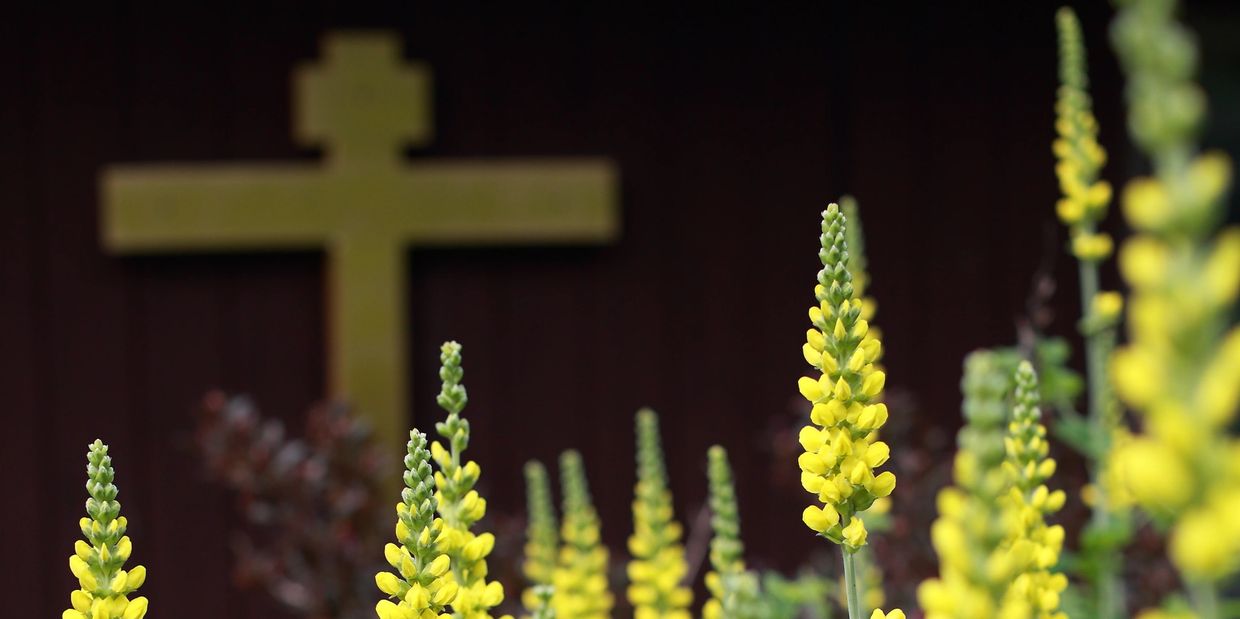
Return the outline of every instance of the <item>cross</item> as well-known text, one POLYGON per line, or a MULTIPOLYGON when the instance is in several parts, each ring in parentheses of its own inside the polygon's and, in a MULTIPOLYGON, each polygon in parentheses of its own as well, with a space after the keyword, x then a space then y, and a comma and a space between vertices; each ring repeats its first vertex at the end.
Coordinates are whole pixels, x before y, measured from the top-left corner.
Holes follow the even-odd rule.
POLYGON ((332 33, 323 40, 323 61, 294 70, 294 137, 299 144, 322 147, 322 162, 174 165, 144 164, 109 167, 102 172, 102 242, 107 250, 124 254, 187 251, 210 252, 321 248, 327 253, 328 381, 333 396, 347 398, 370 420, 382 442, 395 446, 408 429, 406 266, 405 251, 410 245, 557 244, 605 243, 618 236, 617 171, 606 159, 403 161, 402 147, 428 145, 432 135, 430 71, 421 63, 402 63, 399 39, 387 33, 332 33))

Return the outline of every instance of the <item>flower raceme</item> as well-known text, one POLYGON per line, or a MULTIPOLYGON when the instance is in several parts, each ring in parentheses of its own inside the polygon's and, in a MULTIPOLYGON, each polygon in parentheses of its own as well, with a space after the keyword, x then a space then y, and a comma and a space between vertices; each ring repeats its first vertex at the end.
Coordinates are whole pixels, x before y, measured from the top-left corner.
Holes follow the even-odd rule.
POLYGON ((1218 226, 1225 218, 1225 198, 1231 186, 1232 165, 1223 153, 1200 153, 1194 139, 1205 117, 1206 98, 1193 79, 1198 58, 1191 33, 1174 21, 1178 2, 1124 1, 1112 27, 1113 44, 1129 81, 1127 92, 1132 140, 1152 161, 1152 176, 1130 181, 1122 194, 1123 213, 1136 234, 1124 244, 1119 256, 1120 271, 1132 290, 1128 313, 1129 342, 1110 361, 1117 394, 1137 413, 1142 429, 1113 454, 1115 466, 1138 504, 1170 526, 1169 555, 1187 583, 1193 607, 1204 617, 1218 611, 1219 582, 1240 572, 1240 445, 1233 431, 1240 398, 1240 327, 1235 324, 1240 278, 1240 228, 1218 226))
POLYGON ((688 608, 692 602, 692 592, 683 584, 688 568, 681 542, 682 528, 674 519, 672 497, 667 485, 667 477, 661 445, 657 415, 648 408, 637 412, 637 481, 633 506, 634 532, 627 543, 633 558, 627 566, 629 579, 628 599, 634 605, 634 619, 690 619, 688 608))
POLYGON ((716 444, 708 450, 709 497, 713 535, 710 546, 710 560, 711 570, 706 576, 706 586, 711 596, 702 609, 702 619, 743 619, 762 615, 758 609, 759 587, 754 574, 747 572, 743 558, 744 547, 740 537, 740 518, 733 478, 726 451, 716 444))
POLYGON ((562 542, 552 580, 554 591, 551 601, 557 619, 608 619, 615 601, 608 587, 607 571, 609 563, 609 552, 601 542, 600 521, 592 502, 582 458, 578 452, 570 450, 560 456, 560 470, 563 504, 562 542))
POLYGON ((558 536, 556 520, 546 468, 538 461, 530 461, 525 464, 524 473, 526 482, 528 519, 525 558, 521 569, 530 585, 523 593, 522 602, 527 612, 534 615, 546 601, 541 588, 551 585, 555 569, 558 550, 558 536))
POLYGON ((817 302, 809 311, 811 324, 803 350, 804 358, 821 375, 799 379, 799 392, 812 404, 811 423, 802 429, 798 438, 805 451, 798 459, 803 487, 818 499, 802 513, 804 523, 817 533, 853 552, 866 544, 867 531, 858 514, 869 508, 876 499, 890 495, 896 480, 890 471, 875 475, 873 470, 889 459, 889 446, 873 437, 889 416, 885 405, 876 401, 885 383, 885 373, 873 367, 881 352, 881 342, 869 332, 868 323, 862 316, 862 303, 856 296, 848 266, 845 217, 834 203, 823 213, 820 257, 823 267, 818 273, 817 302))
POLYGON ((76 541, 74 554, 69 557, 70 569, 81 587, 70 595, 71 607, 62 613, 62 619, 141 619, 147 614, 148 602, 146 597, 128 598, 145 582, 146 570, 141 566, 136 566, 127 571, 122 568, 131 555, 132 541, 126 534, 127 519, 119 514, 121 505, 116 499, 119 489, 113 484, 114 472, 107 446, 97 439, 89 446, 86 487, 90 496, 86 502, 87 516, 79 521, 81 532, 85 540, 76 541))
POLYGON ((470 528, 485 514, 486 502, 473 488, 482 472, 476 462, 470 461, 461 466, 462 454, 469 442, 469 423, 459 415, 467 403, 466 390, 460 383, 463 374, 459 343, 447 342, 441 348, 441 377, 443 385, 437 401, 449 414, 446 420, 436 424, 437 433, 450 444, 447 448, 437 441, 431 442, 428 450, 426 435, 414 430, 409 441, 401 503, 397 504, 396 538, 402 545, 390 544, 385 548, 385 558, 398 573, 380 572, 376 577, 376 585, 392 599, 379 601, 376 610, 381 619, 429 619, 455 616, 470 619, 489 619, 490 609, 500 604, 504 597, 502 584, 486 581, 487 567, 486 558, 494 547, 495 539, 491 533, 474 534, 470 528), (432 473, 431 460, 440 469, 432 473))
POLYGON ((958 448, 953 469, 953 485, 939 492, 937 503, 939 516, 932 526, 931 539, 940 561, 940 577, 923 582, 918 590, 918 597, 928 619, 1029 619, 1032 611, 1023 598, 1007 595, 1008 583, 1023 571, 1025 563, 1002 547, 1019 533, 1018 519, 1012 517, 1012 502, 1003 500, 1012 486, 1010 474, 1005 468, 1005 397, 1010 379, 993 352, 977 350, 966 358, 962 384, 965 424, 958 436, 958 448))
MULTIPOLYGON (((851 276, 855 297, 861 299, 862 307, 860 319, 867 320, 869 336, 882 342, 881 332, 874 322, 874 316, 877 311, 877 301, 866 294, 870 280, 865 252, 865 242, 858 202, 852 195, 841 196, 839 206, 846 219, 845 239, 848 247, 848 269, 851 276)), ((885 604, 885 593, 883 589, 883 573, 871 553, 870 544, 854 554, 859 598, 863 607, 880 608, 885 604)), ((873 505, 859 516, 869 533, 885 530, 889 523, 887 515, 891 508, 891 496, 876 499, 873 505)), ((882 352, 881 347, 877 357, 871 361, 876 370, 884 370, 881 364, 882 352)), ((878 440, 880 433, 876 430, 870 440, 878 440)), ((848 587, 845 577, 843 586, 848 587)))
POLYGON ((381 591, 397 601, 381 600, 375 608, 380 619, 429 619, 443 615, 455 598, 459 588, 449 573, 450 557, 442 552, 440 540, 444 535, 444 522, 435 515, 437 504, 426 436, 414 429, 410 434, 404 461, 406 469, 403 478, 402 500, 396 507, 398 517, 395 534, 399 544, 388 543, 385 547, 385 559, 396 572, 383 571, 376 574, 376 584, 381 591))
POLYGON ((1045 518, 1062 507, 1066 497, 1062 490, 1049 491, 1044 482, 1054 474, 1056 462, 1048 456, 1049 446, 1046 439, 1046 427, 1041 425, 1037 378, 1029 361, 1021 361, 1015 375, 1015 404, 1005 440, 1006 459, 1004 463, 1011 485, 1007 499, 1010 503, 1010 517, 1016 519, 1009 538, 1003 546, 1021 566, 1007 593, 1024 602, 1037 619, 1067 619, 1059 610, 1060 596, 1068 584, 1065 576, 1051 571, 1058 562, 1065 534, 1061 525, 1047 525, 1045 518))
POLYGON ((1062 222, 1070 227, 1072 252, 1082 261, 1101 261, 1111 254, 1112 238, 1096 231, 1098 222, 1104 218, 1112 195, 1111 185, 1098 177, 1106 158, 1106 152, 1098 142, 1098 124, 1092 112, 1092 104, 1087 88, 1083 42, 1079 23, 1071 9, 1063 8, 1057 15, 1057 23, 1060 34, 1060 85, 1056 105, 1056 130, 1058 137, 1053 143, 1053 151, 1057 160, 1056 172, 1063 196, 1056 205, 1057 213, 1062 222))

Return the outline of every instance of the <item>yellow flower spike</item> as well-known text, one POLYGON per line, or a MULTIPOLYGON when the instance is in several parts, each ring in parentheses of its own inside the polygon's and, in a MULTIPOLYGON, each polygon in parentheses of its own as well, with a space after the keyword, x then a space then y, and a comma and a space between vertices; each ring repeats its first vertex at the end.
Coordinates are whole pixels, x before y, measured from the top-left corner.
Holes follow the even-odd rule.
MULTIPOLYGON (((877 473, 872 469, 888 460, 889 448, 871 435, 886 422, 887 408, 872 404, 879 400, 886 379, 883 371, 873 366, 882 352, 878 331, 869 324, 875 303, 862 297, 867 279, 860 255, 860 237, 845 226, 847 217, 834 203, 823 214, 820 258, 823 267, 818 276, 816 295, 821 315, 832 317, 830 336, 822 338, 821 364, 809 363, 818 375, 800 379, 801 393, 816 405, 811 409, 810 424, 798 434, 805 452, 797 458, 802 472, 802 485, 816 500, 802 512, 803 523, 817 534, 843 547, 847 598, 851 617, 860 617, 860 601, 854 571, 855 555, 866 543, 866 527, 858 516, 895 487, 894 475, 888 472, 877 473), (849 250, 856 243, 859 257, 854 261, 849 250)), ((849 199, 848 210, 856 209, 849 199)))
MULTIPOLYGON (((1018 578, 1037 554, 1038 547, 1025 538, 1020 500, 1024 496, 1011 473, 1024 470, 1023 464, 1014 464, 1006 459, 1008 445, 1019 453, 1037 432, 1028 418, 1032 410, 1014 418, 1012 425, 1006 422, 1005 400, 1011 378, 994 353, 979 350, 966 358, 963 382, 965 424, 958 436, 959 449, 953 467, 954 486, 941 491, 937 500, 939 516, 932 527, 931 538, 940 562, 940 576, 922 583, 917 594, 928 619, 959 619, 988 617, 1024 617, 1040 619, 1045 615, 1034 613, 1034 600, 1024 593, 1049 587, 1033 585, 1029 577, 1018 578), (1013 440, 1005 441, 1004 436, 1014 428, 1022 432, 1013 440)), ((1027 384, 1024 393, 1027 400, 1030 388, 1027 384)))
POLYGON ((549 593, 554 594, 553 582, 558 553, 558 527, 546 468, 540 462, 532 460, 526 463, 524 470, 527 504, 527 529, 524 559, 522 569, 528 585, 522 595, 522 602, 529 616, 537 616, 550 605, 549 593))
POLYGON ((686 613, 692 597, 681 582, 689 570, 681 541, 682 529, 674 520, 671 494, 668 489, 657 415, 649 409, 639 411, 636 418, 638 479, 633 506, 634 533, 630 538, 630 547, 633 551, 630 567, 631 582, 628 592, 630 602, 635 606, 634 616, 678 616, 686 613))
MULTIPOLYGON (((1113 253, 1113 240, 1099 229, 1114 194, 1111 185, 1099 177, 1107 154, 1098 141, 1098 124, 1093 114, 1086 69, 1085 47, 1079 21, 1071 9, 1063 6, 1055 17, 1059 36, 1060 86, 1057 95, 1054 152, 1062 197, 1056 204, 1056 214, 1068 228, 1071 253, 1077 258, 1082 317, 1077 326, 1084 340, 1088 414, 1089 457, 1095 461, 1089 468, 1093 495, 1091 519, 1086 537, 1108 541, 1087 547, 1081 562, 1098 567, 1084 575, 1089 579, 1087 590, 1095 595, 1089 602, 1099 619, 1118 619, 1127 615, 1120 592, 1122 584, 1114 567, 1123 564, 1118 549, 1124 545, 1124 524, 1129 520, 1127 512, 1112 499, 1109 485, 1102 483, 1111 437, 1119 426, 1119 408, 1105 374, 1106 360, 1115 346, 1122 300, 1116 293, 1099 293, 1100 263, 1113 253)), ((1156 207, 1153 194, 1124 194, 1125 210, 1130 210, 1135 196, 1138 207, 1156 207)))
POLYGON ((1240 527, 1223 525, 1235 521, 1235 514, 1217 508, 1240 496, 1240 472, 1224 465, 1240 450, 1240 440, 1224 425, 1235 416, 1236 402, 1227 396, 1211 405, 1209 394, 1216 393, 1213 365, 1226 352, 1237 314, 1235 291, 1240 285, 1236 228, 1218 226, 1225 219, 1226 195, 1231 182, 1231 164, 1223 154, 1200 154, 1195 138, 1205 115, 1205 97, 1193 79, 1196 54, 1192 34, 1176 21, 1177 3, 1133 0, 1123 6, 1112 27, 1114 45, 1127 78, 1132 140, 1151 159, 1151 177, 1131 182, 1123 191, 1125 216, 1140 235, 1126 242, 1120 254, 1121 272, 1132 290, 1129 306, 1129 343, 1111 362, 1118 393, 1132 406, 1141 430, 1116 449, 1109 465, 1125 483, 1139 505, 1170 527, 1170 557, 1184 580, 1193 610, 1210 617, 1229 602, 1220 600, 1221 585, 1240 572, 1240 527))
POLYGON ((563 501, 562 543, 553 579, 553 588, 550 605, 556 617, 571 619, 603 619, 610 616, 614 600, 608 588, 607 571, 609 565, 607 548, 600 543, 600 523, 591 500, 587 481, 580 454, 569 450, 560 456, 560 473, 563 501))
POLYGON ((709 557, 711 570, 705 578, 706 587, 711 596, 703 608, 703 619, 736 619, 759 616, 762 610, 757 574, 746 570, 743 558, 744 548, 740 536, 740 520, 730 464, 723 448, 715 444, 708 451, 709 501, 713 536, 711 540, 709 557))
POLYGON ((405 460, 404 489, 397 510, 398 521, 395 529, 398 544, 385 545, 384 558, 399 573, 381 572, 376 575, 376 584, 385 594, 397 598, 396 603, 385 599, 377 604, 376 612, 381 618, 420 619, 458 614, 473 619, 490 619, 489 606, 483 596, 467 595, 466 591, 476 588, 481 591, 487 587, 485 558, 494 546, 494 537, 490 533, 473 534, 470 527, 485 513, 485 501, 472 489, 480 474, 479 466, 470 460, 463 466, 459 464, 469 441, 469 423, 459 416, 467 402, 466 390, 461 386, 460 345, 449 341, 441 349, 443 388, 436 400, 449 414, 445 421, 436 424, 436 430, 448 447, 437 441, 429 443, 424 433, 411 430, 405 460))
POLYGON ((1047 525, 1045 517, 1061 509, 1066 495, 1060 490, 1052 491, 1044 484, 1054 469, 1054 461, 1047 458, 1046 429, 1042 424, 1036 373, 1027 361, 1021 361, 1016 369, 1014 406, 1005 441, 1006 468, 1010 475, 1010 492, 1006 493, 1007 508, 1017 515, 999 549, 1009 553, 1010 569, 1016 571, 1013 583, 1004 596, 1008 604, 1034 609, 1036 619, 1056 619, 1062 586, 1060 578, 1049 570, 1058 562, 1063 540, 1062 527, 1047 525))
POLYGON ((398 570, 399 574, 385 571, 376 574, 375 581, 379 590, 397 602, 383 600, 375 608, 380 617, 416 617, 424 611, 435 613, 443 611, 443 604, 432 604, 430 591, 444 585, 447 581, 443 577, 449 567, 447 557, 439 554, 442 544, 439 536, 433 534, 438 499, 435 490, 435 478, 431 470, 433 445, 429 446, 425 435, 415 430, 410 432, 405 461, 406 469, 404 477, 405 488, 402 493, 402 508, 397 508, 398 520, 396 531, 398 544, 387 544, 384 548, 384 556, 388 564, 398 570))
POLYGON ((81 588, 70 594, 71 608, 64 611, 61 616, 66 619, 141 619, 147 611, 147 600, 143 596, 131 601, 126 597, 145 583, 146 569, 138 565, 127 572, 123 567, 132 552, 132 541, 126 536, 127 520, 119 515, 120 505, 116 500, 118 490, 113 482, 115 474, 106 445, 97 439, 89 447, 87 455, 87 490, 90 497, 85 504, 88 517, 79 520, 79 528, 86 539, 77 541, 74 546, 74 554, 69 556, 69 569, 78 580, 81 588))

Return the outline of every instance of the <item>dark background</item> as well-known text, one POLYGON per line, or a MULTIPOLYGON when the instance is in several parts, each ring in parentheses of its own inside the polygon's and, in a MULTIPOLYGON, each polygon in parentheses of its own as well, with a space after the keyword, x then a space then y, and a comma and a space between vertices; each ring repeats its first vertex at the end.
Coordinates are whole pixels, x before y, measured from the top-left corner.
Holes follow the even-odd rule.
MULTIPOLYGON (((97 435, 111 443, 138 561, 148 565, 154 612, 188 618, 267 616, 264 603, 229 592, 228 528, 236 521, 228 495, 204 483, 190 447, 192 409, 211 386, 252 394, 264 410, 297 426, 304 410, 323 395, 323 257, 317 253, 120 258, 102 254, 98 241, 96 173, 108 162, 312 159, 291 143, 288 74, 295 62, 317 57, 317 37, 332 27, 384 27, 403 33, 407 57, 427 60, 435 73, 436 141, 411 157, 606 155, 620 165, 624 237, 607 248, 411 250, 413 392, 420 426, 435 420, 437 344, 449 337, 463 342, 474 443, 493 515, 519 515, 524 506, 520 466, 529 457, 551 460, 566 446, 582 448, 610 546, 622 554, 632 485, 632 412, 646 403, 660 410, 678 515, 688 520, 705 499, 704 453, 716 441, 731 449, 752 563, 791 569, 816 545, 798 519, 805 502, 791 459, 772 445, 798 412, 795 379, 806 371, 799 353, 815 274, 818 212, 844 191, 860 198, 891 386, 917 410, 905 434, 922 447, 945 448, 958 422, 958 377, 961 357, 973 348, 1011 343, 1036 269, 1048 263, 1059 280, 1057 333, 1071 334, 1076 282, 1052 208, 1057 195, 1050 146, 1056 75, 1054 3, 827 3, 739 8, 459 6, 393 3, 366 7, 291 2, 258 8, 240 5, 191 14, 135 5, 60 7, 9 16, 0 27, 0 394, 7 428, 1 441, 9 616, 56 616, 74 585, 66 565, 82 510, 85 445, 97 435)), ((1110 7, 1090 1, 1080 8, 1112 181, 1140 168, 1124 141, 1119 72, 1104 38, 1110 7)), ((1190 14, 1230 65, 1208 67, 1217 110, 1235 102, 1235 24, 1207 6, 1190 14)), ((1214 122, 1214 141, 1236 140, 1236 118, 1214 122)), ((931 514, 908 516, 923 530, 931 514)))

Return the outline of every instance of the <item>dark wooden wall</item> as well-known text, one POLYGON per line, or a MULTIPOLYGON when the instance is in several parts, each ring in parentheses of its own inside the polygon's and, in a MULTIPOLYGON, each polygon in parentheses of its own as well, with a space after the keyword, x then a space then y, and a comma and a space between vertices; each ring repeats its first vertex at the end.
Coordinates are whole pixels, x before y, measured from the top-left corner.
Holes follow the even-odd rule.
MULTIPOLYGON (((704 449, 719 441, 734 453, 751 553, 781 567, 796 565, 813 541, 797 520, 803 502, 791 460, 776 459, 770 436, 794 418, 801 343, 815 270, 818 211, 844 191, 860 197, 892 385, 917 398, 916 434, 949 436, 956 424, 959 360, 974 347, 1009 343, 1034 270, 1064 242, 1051 214, 1056 193, 1049 147, 1056 76, 1052 3, 823 3, 783 7, 619 9, 585 5, 561 9, 395 2, 368 7, 292 2, 261 8, 240 4, 195 14, 128 5, 43 9, 0 24, 0 401, 6 421, 0 445, 10 617, 55 616, 73 585, 66 566, 81 509, 84 447, 97 435, 111 443, 138 559, 149 567, 154 614, 186 618, 265 616, 262 603, 229 593, 227 534, 232 508, 227 496, 203 484, 188 445, 193 404, 211 386, 253 394, 266 411, 294 422, 323 393, 323 258, 315 254, 118 258, 103 254, 97 241, 97 171, 109 162, 309 158, 289 141, 288 69, 317 53, 316 36, 334 26, 395 28, 406 36, 408 57, 428 60, 435 72, 436 142, 412 157, 607 155, 622 169, 624 234, 620 244, 600 249, 429 250, 410 252, 415 408, 431 421, 438 341, 463 341, 476 451, 495 514, 522 510, 521 462, 574 446, 583 449, 609 543, 621 550, 632 483, 632 412, 646 403, 661 411, 679 514, 691 514, 704 499, 704 449)), ((1106 145, 1123 154, 1117 72, 1103 39, 1107 10, 1092 3, 1084 11, 1106 145)), ((1067 313, 1076 303, 1070 264, 1061 257, 1055 270, 1064 281, 1056 306, 1067 313)))

